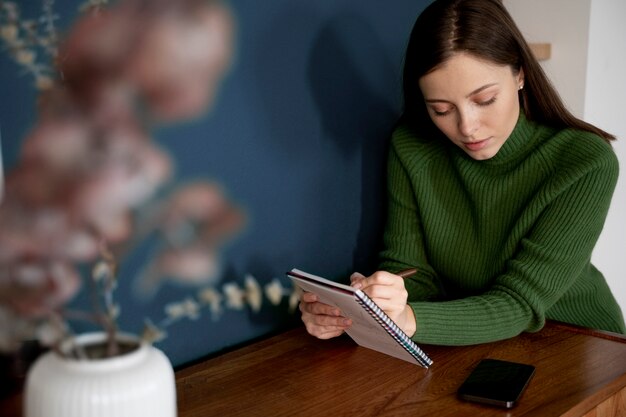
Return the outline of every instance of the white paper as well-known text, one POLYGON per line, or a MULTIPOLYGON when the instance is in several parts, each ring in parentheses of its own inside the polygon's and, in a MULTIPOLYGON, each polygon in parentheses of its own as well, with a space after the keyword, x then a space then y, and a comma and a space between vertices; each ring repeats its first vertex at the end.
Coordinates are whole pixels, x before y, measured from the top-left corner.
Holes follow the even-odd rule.
POLYGON ((326 285, 319 284, 289 275, 293 282, 305 291, 316 293, 322 303, 338 307, 342 312, 344 316, 351 319, 353 324, 345 331, 357 344, 421 366, 419 362, 376 321, 359 302, 355 294, 358 290, 346 285, 334 282, 293 268, 292 272, 321 282, 326 285))

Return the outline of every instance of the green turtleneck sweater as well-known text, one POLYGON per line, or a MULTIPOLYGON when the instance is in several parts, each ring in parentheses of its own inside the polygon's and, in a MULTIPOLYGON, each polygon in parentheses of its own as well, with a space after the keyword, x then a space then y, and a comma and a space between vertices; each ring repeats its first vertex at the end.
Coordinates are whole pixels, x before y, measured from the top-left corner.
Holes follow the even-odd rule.
POLYGON ((399 126, 393 134, 388 163, 388 182, 389 204, 381 268, 393 272, 412 267, 418 267, 419 273, 405 282, 418 328, 412 339, 422 343, 452 345, 476 344, 513 337, 524 331, 534 332, 542 328, 547 318, 604 330, 625 333, 622 313, 602 275, 590 262, 592 251, 603 226, 618 176, 618 161, 610 145, 596 135, 571 129, 559 130, 532 123, 521 114, 515 129, 496 155, 488 160, 476 161, 447 139, 420 138, 405 126, 399 126))

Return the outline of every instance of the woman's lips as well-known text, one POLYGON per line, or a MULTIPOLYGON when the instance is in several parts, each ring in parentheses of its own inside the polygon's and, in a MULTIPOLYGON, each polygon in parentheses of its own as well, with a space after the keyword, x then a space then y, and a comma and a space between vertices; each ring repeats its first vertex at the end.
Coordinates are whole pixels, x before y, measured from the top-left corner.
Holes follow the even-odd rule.
POLYGON ((488 138, 483 140, 470 142, 463 142, 464 147, 470 151, 474 151, 472 152, 478 151, 486 147, 488 144, 491 138, 488 138))

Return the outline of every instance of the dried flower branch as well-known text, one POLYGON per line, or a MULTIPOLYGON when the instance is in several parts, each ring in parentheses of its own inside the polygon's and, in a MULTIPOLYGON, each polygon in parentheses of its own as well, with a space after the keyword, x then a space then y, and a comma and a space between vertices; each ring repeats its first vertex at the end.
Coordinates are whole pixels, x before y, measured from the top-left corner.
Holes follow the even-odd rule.
MULTIPOLYGON (((0 349, 14 349, 17 342, 35 334, 55 349, 63 337, 73 336, 69 321, 88 321, 100 325, 108 335, 108 355, 114 355, 118 347, 115 342, 121 310, 114 297, 118 282, 118 266, 134 247, 150 237, 156 249, 137 287, 145 294, 157 292, 164 279, 200 288, 196 296, 166 305, 164 319, 157 325, 147 320, 143 338, 156 342, 166 336, 165 328, 183 319, 197 320, 206 308, 216 321, 226 308, 241 310, 248 306, 254 314, 261 310, 264 294, 274 306, 289 296, 289 309, 294 310, 298 297, 274 280, 263 289, 254 276, 245 274, 243 286, 231 281, 218 290, 213 285, 220 275, 220 248, 245 226, 245 213, 228 199, 223 189, 204 180, 185 184, 155 198, 159 190, 174 177, 170 155, 152 140, 148 131, 148 120, 174 122, 196 117, 210 107, 219 84, 231 61, 233 21, 228 9, 218 0, 120 0, 112 4, 105 0, 89 0, 80 5, 82 13, 61 40, 53 0, 42 0, 41 15, 35 19, 25 19, 16 1, 0 0, 0 38, 5 50, 23 71, 33 76, 41 103, 37 122, 24 141, 19 159, 7 176, 4 197, 0 204, 0 324, 12 324, 0 327, 0 349), (89 279, 84 279, 91 296, 91 311, 75 311, 65 307, 83 285, 79 270, 86 265, 93 265, 89 279)), ((77 351, 71 354, 84 358, 85 352, 77 351)))
POLYGON ((150 320, 146 320, 142 337, 146 342, 153 343, 163 340, 167 335, 166 328, 181 320, 187 319, 196 320, 200 317, 203 306, 208 308, 214 321, 218 320, 223 312, 224 307, 239 311, 248 306, 253 313, 261 311, 264 293, 271 305, 277 306, 281 304, 284 297, 289 297, 289 307, 292 312, 298 304, 301 293, 297 286, 290 290, 283 287, 278 279, 274 278, 262 291, 257 279, 252 274, 246 274, 244 280, 244 289, 234 282, 227 282, 222 287, 223 294, 211 286, 199 290, 196 298, 188 297, 181 301, 168 304, 165 308, 166 317, 157 324, 150 320))
POLYGON ((52 87, 54 74, 54 69, 49 63, 56 59, 57 54, 58 38, 55 22, 59 16, 53 13, 53 0, 45 0, 42 7, 42 16, 36 20, 26 20, 22 18, 19 7, 15 1, 0 1, 0 39, 15 62, 22 67, 25 72, 31 74, 35 81, 35 86, 42 91, 52 87), (43 57, 39 59, 38 51, 42 53, 43 57))
POLYGON ((98 12, 107 5, 108 5, 109 1, 107 0, 88 0, 79 6, 79 11, 84 13, 85 12, 98 12))

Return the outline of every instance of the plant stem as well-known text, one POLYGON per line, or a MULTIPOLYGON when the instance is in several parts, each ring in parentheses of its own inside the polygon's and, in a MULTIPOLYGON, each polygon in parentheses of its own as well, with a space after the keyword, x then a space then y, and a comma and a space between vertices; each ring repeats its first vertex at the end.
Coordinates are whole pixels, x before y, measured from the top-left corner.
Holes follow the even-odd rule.
MULTIPOLYGON (((117 341, 117 327, 114 321, 110 319, 100 311, 101 312, 92 313, 76 310, 65 310, 61 313, 63 317, 70 320, 77 320, 95 323, 101 325, 105 332, 106 336, 106 356, 109 357, 117 356, 119 353, 119 347, 117 341)), ((80 347, 76 346, 77 353, 81 356, 85 357, 84 352, 78 352, 79 348, 80 347)))

